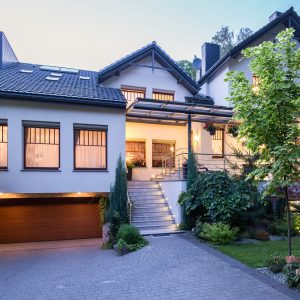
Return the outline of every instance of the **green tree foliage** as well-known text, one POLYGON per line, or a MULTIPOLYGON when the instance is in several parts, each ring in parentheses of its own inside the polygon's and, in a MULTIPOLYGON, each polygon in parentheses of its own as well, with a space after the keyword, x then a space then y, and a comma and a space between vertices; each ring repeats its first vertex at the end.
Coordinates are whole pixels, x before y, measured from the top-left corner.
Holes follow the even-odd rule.
POLYGON ((222 26, 222 28, 218 31, 215 34, 212 38, 212 42, 217 44, 221 46, 221 56, 223 56, 235 46, 250 36, 253 32, 250 28, 241 28, 237 36, 235 42, 235 36, 234 31, 230 30, 229 26, 222 26))
POLYGON ((122 223, 128 223, 128 213, 127 192, 127 188, 126 171, 123 159, 119 156, 117 163, 115 174, 115 182, 111 189, 109 197, 109 205, 107 213, 107 221, 110 222, 112 221, 115 212, 118 213, 122 223))
POLYGON ((193 66, 192 62, 188 60, 180 60, 177 62, 180 67, 194 80, 196 80, 196 70, 193 66))
POLYGON ((188 154, 188 160, 187 164, 188 168, 187 177, 187 191, 197 179, 198 173, 198 165, 196 157, 196 155, 192 152, 188 154))
POLYGON ((237 219, 237 216, 241 214, 245 211, 254 206, 259 199, 259 195, 256 188, 250 182, 243 180, 239 180, 231 177, 225 172, 218 171, 216 172, 203 172, 198 175, 197 179, 187 192, 185 199, 185 208, 188 215, 195 211, 201 212, 198 216, 203 221, 207 221, 220 222, 232 224, 233 221, 237 219))
POLYGON ((267 41, 255 47, 248 48, 241 53, 250 60, 250 69, 259 79, 258 89, 254 89, 243 72, 228 72, 226 80, 231 83, 231 93, 228 99, 234 104, 235 118, 243 122, 239 128, 239 136, 245 138, 247 148, 260 157, 257 163, 258 168, 249 175, 258 179, 270 179, 264 194, 277 192, 280 187, 285 191, 288 215, 289 256, 291 252, 290 215, 288 196, 288 186, 300 178, 300 148, 297 142, 300 132, 298 123, 300 111, 300 87, 299 83, 300 75, 300 51, 293 40, 294 30, 290 28, 278 34, 275 43, 267 41))

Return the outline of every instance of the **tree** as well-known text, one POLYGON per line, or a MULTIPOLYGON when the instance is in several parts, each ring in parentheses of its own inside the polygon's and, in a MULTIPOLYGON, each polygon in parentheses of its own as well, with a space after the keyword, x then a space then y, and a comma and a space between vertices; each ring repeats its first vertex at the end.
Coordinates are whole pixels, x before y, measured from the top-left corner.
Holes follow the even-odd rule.
POLYGON ((299 83, 300 75, 300 49, 297 50, 296 44, 293 40, 294 30, 290 28, 278 34, 276 43, 267 41, 257 46, 245 49, 242 54, 250 60, 249 68, 259 79, 258 89, 253 89, 244 73, 234 71, 227 74, 226 81, 231 82, 231 92, 228 98, 234 104, 235 118, 243 122, 239 128, 239 135, 246 139, 246 146, 255 154, 259 154, 260 158, 257 164, 257 169, 250 173, 250 176, 259 179, 269 178, 268 187, 264 190, 264 195, 275 193, 280 189, 284 191, 287 209, 288 229, 288 255, 292 254, 291 241, 291 216, 288 191, 288 187, 300 178, 300 148, 296 141, 300 134, 298 123, 300 112, 300 87, 299 83))
POLYGON ((123 160, 120 155, 118 159, 115 174, 115 182, 111 189, 109 197, 109 205, 106 218, 108 222, 111 222, 113 218, 115 213, 118 213, 122 223, 128 223, 128 211, 127 188, 126 171, 123 160))
POLYGON ((244 28, 242 27, 239 32, 238 36, 237 37, 236 44, 238 44, 245 40, 246 39, 251 35, 253 34, 253 31, 249 28, 248 27, 244 28))
POLYGON ((180 67, 194 80, 196 80, 196 70, 193 66, 192 62, 188 60, 181 60, 177 62, 180 67))
POLYGON ((221 30, 216 32, 214 36, 212 38, 212 42, 213 42, 221 46, 221 56, 223 56, 224 55, 234 47, 234 32, 230 30, 228 26, 222 26, 221 30))
POLYGON ((216 32, 216 33, 212 38, 212 42, 217 44, 221 46, 221 56, 223 56, 235 46, 250 36, 253 32, 250 28, 246 27, 247 28, 241 28, 237 36, 235 42, 235 36, 234 31, 230 30, 229 26, 222 26, 221 30, 216 32))

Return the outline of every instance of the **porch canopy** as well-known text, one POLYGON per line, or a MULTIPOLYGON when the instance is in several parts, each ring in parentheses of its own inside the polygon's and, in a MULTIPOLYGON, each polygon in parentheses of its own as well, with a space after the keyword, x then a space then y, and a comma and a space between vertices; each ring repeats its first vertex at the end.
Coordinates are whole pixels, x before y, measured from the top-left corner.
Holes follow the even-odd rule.
POLYGON ((126 121, 133 122, 153 123, 171 125, 188 125, 188 148, 191 149, 191 123, 194 122, 203 122, 201 123, 210 122, 224 124, 228 123, 232 119, 233 115, 232 108, 230 107, 212 105, 193 102, 165 101, 143 98, 138 98, 127 107, 126 121))

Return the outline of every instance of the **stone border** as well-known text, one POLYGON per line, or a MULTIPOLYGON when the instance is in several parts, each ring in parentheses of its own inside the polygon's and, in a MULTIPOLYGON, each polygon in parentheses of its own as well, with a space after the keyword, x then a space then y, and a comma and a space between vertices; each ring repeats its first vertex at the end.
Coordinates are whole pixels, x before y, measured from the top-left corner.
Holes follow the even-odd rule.
POLYGON ((269 287, 274 289, 291 298, 291 299, 295 299, 300 300, 300 293, 295 290, 289 288, 283 284, 278 282, 266 275, 256 270, 251 268, 229 256, 228 256, 217 250, 213 248, 206 243, 202 242, 189 232, 185 234, 177 235, 195 246, 220 259, 230 265, 231 267, 238 268, 249 275, 262 282, 269 286, 269 287))

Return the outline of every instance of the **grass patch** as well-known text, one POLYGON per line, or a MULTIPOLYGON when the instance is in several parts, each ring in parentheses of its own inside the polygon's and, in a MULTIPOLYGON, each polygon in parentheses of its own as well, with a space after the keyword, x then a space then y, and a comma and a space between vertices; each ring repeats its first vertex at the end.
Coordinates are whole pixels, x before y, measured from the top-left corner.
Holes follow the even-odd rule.
MULTIPOLYGON (((234 258, 251 267, 256 268, 265 266, 265 259, 269 257, 272 254, 276 252, 283 257, 287 256, 287 250, 288 246, 287 244, 287 240, 281 240, 279 241, 267 241, 250 244, 233 244, 229 245, 213 246, 218 250, 234 258)), ((292 252, 294 256, 300 257, 300 237, 296 237, 292 239, 292 252)))

